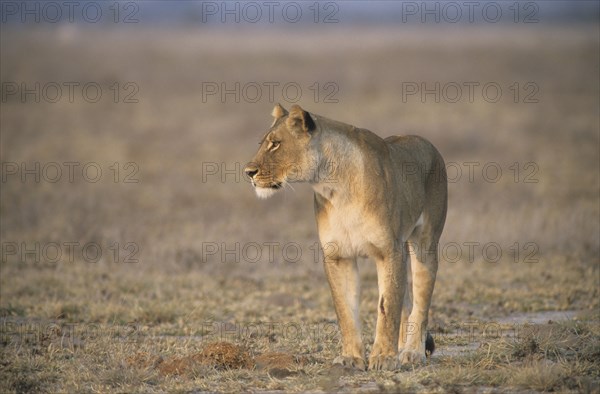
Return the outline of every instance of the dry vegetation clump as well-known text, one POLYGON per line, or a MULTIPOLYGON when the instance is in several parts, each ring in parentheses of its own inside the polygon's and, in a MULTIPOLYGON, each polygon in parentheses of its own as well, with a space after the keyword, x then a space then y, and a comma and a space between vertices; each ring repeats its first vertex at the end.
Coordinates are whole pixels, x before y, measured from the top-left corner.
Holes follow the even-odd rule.
POLYGON ((155 368, 165 360, 160 356, 153 355, 146 352, 138 352, 131 356, 128 356, 125 360, 128 366, 138 368, 155 368))

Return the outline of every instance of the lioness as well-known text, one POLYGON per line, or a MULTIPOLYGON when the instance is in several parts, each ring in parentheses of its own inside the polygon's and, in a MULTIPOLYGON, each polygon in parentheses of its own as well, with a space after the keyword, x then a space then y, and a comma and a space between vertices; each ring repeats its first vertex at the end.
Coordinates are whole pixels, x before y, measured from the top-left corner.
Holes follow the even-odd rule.
POLYGON ((342 353, 333 363, 365 369, 365 349, 361 339, 361 328, 359 314, 359 277, 356 258, 370 256, 376 263, 379 290, 378 311, 375 340, 369 359, 369 369, 395 369, 401 364, 425 362, 426 350, 433 351, 433 340, 427 333, 428 314, 438 265, 437 246, 445 222, 447 207, 447 180, 444 162, 440 154, 429 141, 417 136, 394 136, 383 139, 372 132, 307 112, 295 105, 288 111, 278 104, 272 111, 274 122, 262 140, 257 154, 244 170, 251 180, 258 196, 266 199, 288 182, 309 182, 314 190, 314 203, 320 242, 324 252, 325 268, 342 335, 342 353))

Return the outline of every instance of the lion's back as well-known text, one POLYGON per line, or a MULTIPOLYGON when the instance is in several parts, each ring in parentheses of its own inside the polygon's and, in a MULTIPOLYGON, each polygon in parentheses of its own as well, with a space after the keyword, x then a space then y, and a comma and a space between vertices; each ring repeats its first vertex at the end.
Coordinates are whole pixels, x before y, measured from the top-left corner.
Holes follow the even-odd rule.
POLYGON ((425 198, 436 200, 436 205, 445 205, 447 198, 447 175, 444 161, 440 153, 431 142, 421 136, 409 135, 404 136, 391 136, 386 138, 385 142, 389 145, 393 163, 396 168, 396 174, 401 184, 412 183, 414 188, 424 187, 425 198))
POLYGON ((440 153, 430 141, 420 136, 412 135, 396 135, 385 138, 385 142, 390 146, 392 157, 395 162, 400 165, 406 165, 409 163, 417 165, 426 172, 428 172, 435 167, 445 167, 443 159, 440 153))

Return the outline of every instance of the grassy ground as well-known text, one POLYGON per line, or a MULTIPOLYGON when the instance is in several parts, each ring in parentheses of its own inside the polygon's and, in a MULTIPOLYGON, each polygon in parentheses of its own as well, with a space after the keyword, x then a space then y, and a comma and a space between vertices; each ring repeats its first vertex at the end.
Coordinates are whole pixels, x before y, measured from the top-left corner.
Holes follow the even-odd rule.
MULTIPOLYGON (((2 162, 28 165, 72 162, 96 164, 104 173, 96 184, 76 172, 72 183, 66 174, 56 183, 8 174, 0 192, 2 259, 0 267, 0 392, 316 391, 598 391, 600 381, 599 272, 600 243, 598 97, 598 28, 582 26, 557 27, 540 25, 507 29, 493 26, 456 30, 370 29, 272 32, 254 28, 244 32, 126 30, 122 31, 2 30, 1 82, 98 82, 105 93, 100 101, 21 102, 18 96, 2 100, 2 162), (270 120, 271 101, 266 96, 256 103, 202 97, 203 82, 230 83, 296 82, 304 89, 300 104, 308 110, 376 131, 381 135, 417 133, 429 138, 462 175, 450 184, 449 214, 442 242, 443 251, 430 319, 438 350, 424 367, 396 372, 357 372, 330 367, 340 347, 335 315, 317 251, 311 189, 300 184, 266 202, 257 200, 245 180, 225 171, 249 161, 270 120), (412 97, 402 103, 402 82, 462 83, 471 81, 500 84, 504 96, 495 104, 480 96, 455 103, 412 97), (138 85, 137 103, 114 102, 110 85, 138 85), (325 103, 308 88, 315 83, 335 82, 337 103, 325 103), (524 85, 530 81, 538 87, 537 103, 523 103, 524 85), (480 170, 486 165, 503 170, 496 182, 480 170), (53 263, 53 243, 60 245, 62 257, 53 263), (94 250, 83 247, 91 242, 103 253, 96 263, 94 250), (510 87, 517 81, 521 94, 516 103, 510 87), (39 255, 20 255, 38 245, 39 255), (476 169, 469 180, 469 165, 476 169)), ((377 297, 375 269, 369 261, 361 261, 362 290, 361 313, 368 348, 372 345, 377 297)), ((276 89, 274 100, 290 106, 276 89)))

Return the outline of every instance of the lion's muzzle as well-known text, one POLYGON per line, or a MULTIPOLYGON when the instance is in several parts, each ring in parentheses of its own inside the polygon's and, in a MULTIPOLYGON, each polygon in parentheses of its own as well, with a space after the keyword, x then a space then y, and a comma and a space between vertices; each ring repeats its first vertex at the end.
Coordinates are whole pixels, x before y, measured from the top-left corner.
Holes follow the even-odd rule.
POLYGON ((250 163, 244 168, 244 173, 248 176, 251 181, 259 198, 267 198, 273 195, 277 191, 282 188, 283 184, 282 182, 273 181, 270 176, 261 176, 260 172, 261 172, 260 168, 256 164, 250 163))
POLYGON ((252 181, 254 178, 254 176, 258 174, 259 170, 257 166, 255 164, 251 163, 244 168, 245 175, 246 174, 252 181))

